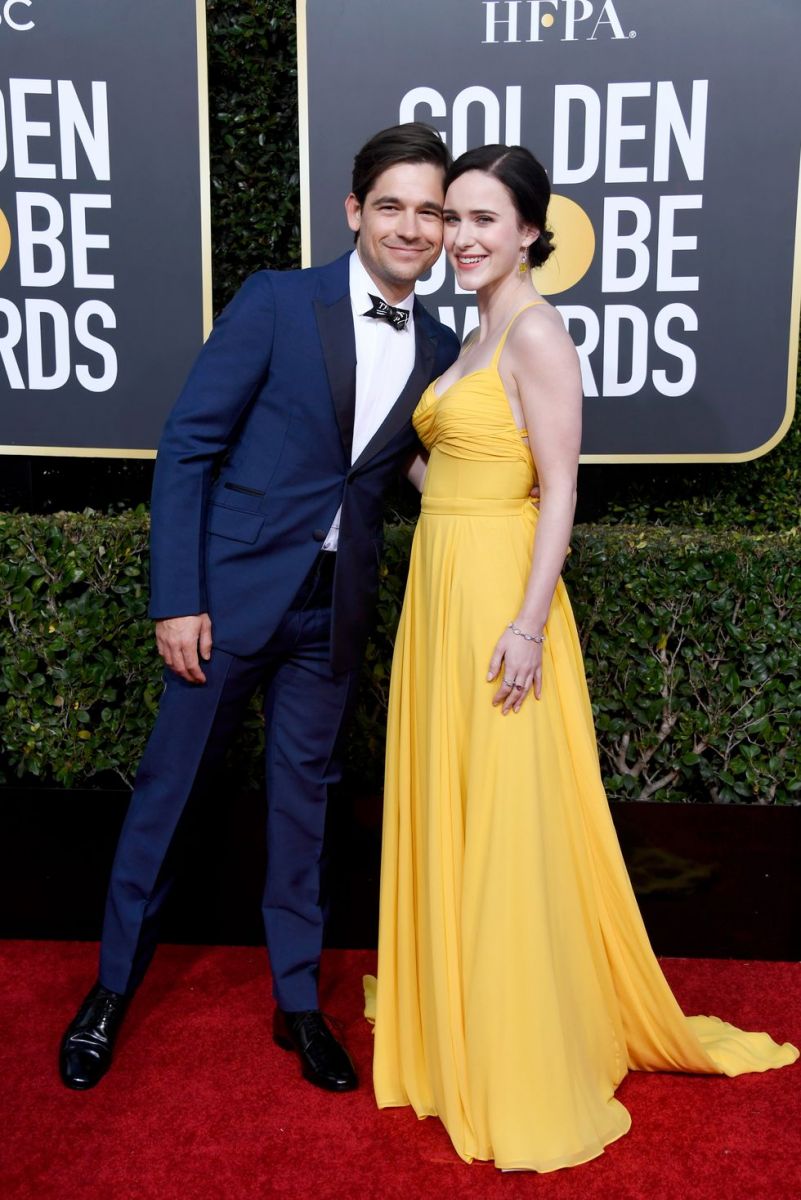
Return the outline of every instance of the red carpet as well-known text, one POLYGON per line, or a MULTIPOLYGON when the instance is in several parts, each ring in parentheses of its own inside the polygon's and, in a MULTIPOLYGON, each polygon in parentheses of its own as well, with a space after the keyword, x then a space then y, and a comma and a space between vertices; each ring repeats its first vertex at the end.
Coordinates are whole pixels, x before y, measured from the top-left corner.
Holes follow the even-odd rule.
MULTIPOLYGON (((344 1019, 349 1044, 364 1083, 359 1092, 333 1097, 302 1082, 294 1059, 272 1045, 269 1034, 270 1005, 264 952, 250 948, 163 947, 130 1010, 111 1074, 92 1093, 71 1093, 62 1087, 56 1073, 56 1049, 62 1029, 94 977, 96 948, 88 944, 7 942, 0 945, 1 1078, 0 1197, 4 1200, 337 1200, 414 1200, 431 1197, 615 1200, 791 1200, 801 1195, 801 1066, 735 1080, 631 1074, 618 1092, 634 1118, 632 1131, 591 1164, 547 1175, 503 1175, 485 1163, 468 1167, 456 1158, 438 1121, 418 1122, 409 1110, 376 1111, 369 1084, 371 1035, 361 1016, 361 974, 375 965, 369 952, 330 952, 325 959, 324 1008, 344 1019)), ((686 1012, 713 1012, 746 1028, 767 1028, 776 1039, 801 1043, 801 964, 668 960, 665 970, 686 1012)))

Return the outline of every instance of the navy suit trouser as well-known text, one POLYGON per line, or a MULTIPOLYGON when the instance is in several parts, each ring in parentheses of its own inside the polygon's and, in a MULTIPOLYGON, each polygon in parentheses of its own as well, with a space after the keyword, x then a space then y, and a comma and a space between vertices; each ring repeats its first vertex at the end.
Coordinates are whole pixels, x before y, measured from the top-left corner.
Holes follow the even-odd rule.
POLYGON ((312 574, 263 651, 249 658, 238 657, 216 648, 203 668, 207 683, 190 685, 168 669, 158 716, 139 768, 112 869, 100 953, 100 983, 118 993, 131 994, 141 980, 156 946, 159 911, 172 883, 170 849, 184 810, 209 777, 219 778, 220 764, 255 689, 265 686, 267 829, 267 871, 263 902, 263 915, 276 1003, 287 1012, 318 1008, 317 981, 324 925, 320 878, 328 788, 341 777, 338 750, 341 729, 353 695, 356 672, 333 674, 329 663, 331 608, 330 586, 312 574))

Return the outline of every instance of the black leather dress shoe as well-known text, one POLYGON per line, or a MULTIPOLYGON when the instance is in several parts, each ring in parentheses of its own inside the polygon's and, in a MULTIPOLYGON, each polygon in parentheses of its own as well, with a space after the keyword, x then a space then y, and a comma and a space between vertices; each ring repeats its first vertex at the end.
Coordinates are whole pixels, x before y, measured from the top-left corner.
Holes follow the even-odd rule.
POLYGON ((97 983, 86 996, 75 1018, 67 1029, 60 1047, 59 1064, 61 1079, 67 1087, 77 1090, 89 1089, 97 1084, 110 1067, 114 1045, 128 1002, 126 997, 110 990, 97 983))
POLYGON ((343 1092, 355 1089, 358 1085, 357 1077, 352 1063, 347 1053, 328 1028, 322 1015, 318 1010, 295 1012, 285 1012, 276 1008, 273 1023, 273 1035, 275 1043, 284 1049, 294 1051, 300 1059, 304 1078, 316 1086, 331 1091, 343 1092))

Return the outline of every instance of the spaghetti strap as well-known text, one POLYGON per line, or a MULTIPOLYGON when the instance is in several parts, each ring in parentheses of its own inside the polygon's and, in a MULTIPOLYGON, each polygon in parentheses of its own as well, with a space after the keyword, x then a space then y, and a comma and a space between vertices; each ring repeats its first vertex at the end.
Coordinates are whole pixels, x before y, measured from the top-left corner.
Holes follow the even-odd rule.
POLYGON ((490 369, 497 369, 500 356, 511 328, 521 314, 528 309, 535 306, 546 303, 545 299, 539 299, 528 303, 516 312, 510 320, 500 338, 492 359, 490 365, 490 369))

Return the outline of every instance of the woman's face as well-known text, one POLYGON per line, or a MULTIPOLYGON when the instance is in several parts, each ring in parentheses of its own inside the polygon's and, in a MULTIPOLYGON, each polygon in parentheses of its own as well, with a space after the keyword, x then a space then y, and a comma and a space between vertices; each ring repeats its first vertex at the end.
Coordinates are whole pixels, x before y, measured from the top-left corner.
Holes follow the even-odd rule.
POLYGON ((539 231, 521 225, 517 211, 509 191, 496 177, 473 169, 458 177, 447 190, 444 208, 444 245, 455 270, 459 286, 472 291, 500 281, 518 271, 521 258, 521 247, 529 245, 539 231))

